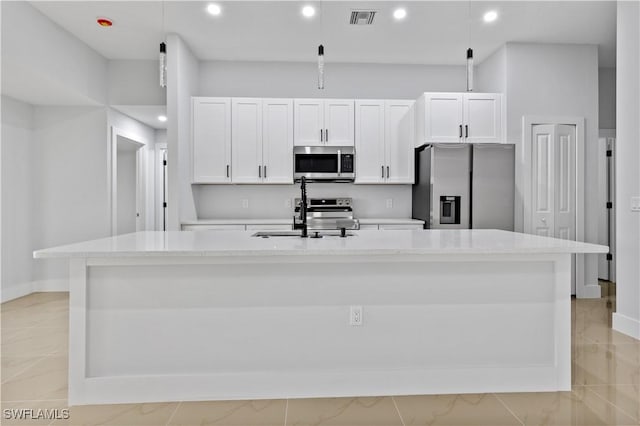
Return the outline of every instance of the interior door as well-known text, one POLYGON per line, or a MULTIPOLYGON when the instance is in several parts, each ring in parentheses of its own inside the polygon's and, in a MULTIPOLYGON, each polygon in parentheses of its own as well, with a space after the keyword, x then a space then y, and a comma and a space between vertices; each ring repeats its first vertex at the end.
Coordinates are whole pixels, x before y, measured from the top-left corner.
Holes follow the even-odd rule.
POLYGON ((554 237, 555 233, 554 212, 554 193, 553 189, 554 157, 554 153, 555 125, 537 125, 533 128, 531 165, 532 177, 532 192, 531 209, 532 213, 531 224, 532 233, 543 236, 554 237))
POLYGON ((262 100, 249 98, 234 98, 232 101, 232 133, 233 137, 232 150, 232 182, 237 183, 260 183, 262 180, 262 100))
POLYGON ((502 131, 501 94, 468 93, 464 95, 463 107, 464 125, 464 136, 466 142, 475 143, 498 143, 503 142, 502 131))
POLYGON ((576 206, 575 202, 576 196, 576 138, 574 126, 564 125, 557 125, 555 139, 555 177, 554 182, 555 206, 555 237, 570 240, 575 240, 576 222, 576 206))
POLYGON ((364 101, 356 101, 355 112, 355 138, 356 154, 355 183, 380 183, 384 182, 386 177, 385 160, 385 102, 381 100, 368 100, 364 101))
POLYGON ((293 183, 293 133, 294 129, 293 118, 293 101, 290 99, 264 99, 263 104, 263 170, 262 177, 264 183, 278 184, 277 183, 289 184, 293 183))
POLYGON ((332 146, 354 146, 354 100, 338 99, 328 99, 324 101, 324 117, 325 139, 325 144, 332 146))
POLYGON ((324 102, 319 99, 296 99, 294 102, 294 129, 295 133, 294 138, 294 146, 320 146, 324 145, 324 102))
POLYGON ((192 147, 193 169, 193 183, 230 183, 231 151, 231 100, 227 98, 194 98, 192 106, 192 147))
POLYGON ((444 143, 453 142, 457 143, 462 141, 463 109, 463 94, 459 93, 427 93, 425 96, 425 143, 444 143))
POLYGON ((415 128, 413 107, 414 101, 386 101, 385 106, 385 141, 387 165, 388 171, 387 182, 397 184, 413 184, 415 179, 414 172, 415 167, 414 154, 414 132, 415 128))

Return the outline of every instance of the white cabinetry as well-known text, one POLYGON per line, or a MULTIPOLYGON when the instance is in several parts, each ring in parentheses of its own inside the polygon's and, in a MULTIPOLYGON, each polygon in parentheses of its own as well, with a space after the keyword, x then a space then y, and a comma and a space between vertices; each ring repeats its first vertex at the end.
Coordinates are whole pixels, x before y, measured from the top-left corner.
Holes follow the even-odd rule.
POLYGON ((503 94, 490 93, 470 93, 425 93, 418 101, 418 122, 417 131, 418 137, 416 143, 419 145, 425 143, 458 143, 462 142, 475 143, 505 143, 503 94))
POLYGON ((354 101, 341 99, 296 99, 294 103, 295 107, 294 117, 295 121, 295 127, 294 145, 299 146, 354 146, 354 101))
POLYGON ((262 132, 262 99, 240 98, 232 98, 232 183, 260 183, 262 180, 263 137, 262 132))
POLYGON ((355 115, 356 161, 356 176, 355 183, 366 184, 388 183, 403 184, 409 184, 414 182, 414 122, 413 101, 371 100, 356 101, 355 115))
POLYGON ((262 182, 273 184, 293 184, 293 136, 294 128, 293 101, 290 99, 264 99, 263 104, 262 157, 263 165, 262 182))
POLYGON ((231 183, 231 98, 192 98, 192 161, 193 183, 231 183))

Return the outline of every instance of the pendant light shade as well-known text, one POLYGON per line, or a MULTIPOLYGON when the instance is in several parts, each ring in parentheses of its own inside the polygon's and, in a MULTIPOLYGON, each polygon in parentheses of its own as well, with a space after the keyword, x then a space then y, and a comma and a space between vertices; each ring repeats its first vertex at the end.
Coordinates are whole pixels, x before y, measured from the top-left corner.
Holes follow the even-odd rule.
POLYGON ((166 51, 166 45, 163 41, 161 44, 160 42, 159 65, 159 81, 161 88, 165 88, 167 84, 167 78, 166 74, 167 70, 166 51))
POLYGON ((467 67, 466 71, 467 79, 467 91, 469 92, 473 91, 473 51, 470 47, 469 49, 468 47, 466 55, 467 59, 467 67))
POLYGON ((323 45, 319 45, 318 48, 318 89, 324 89, 324 49, 323 45))

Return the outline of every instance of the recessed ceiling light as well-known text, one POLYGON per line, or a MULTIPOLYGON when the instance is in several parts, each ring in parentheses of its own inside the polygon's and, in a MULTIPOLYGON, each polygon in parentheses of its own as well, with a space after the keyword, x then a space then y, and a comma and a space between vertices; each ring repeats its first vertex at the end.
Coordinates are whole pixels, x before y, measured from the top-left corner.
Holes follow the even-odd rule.
POLYGON ((114 24, 113 23, 110 19, 103 17, 99 17, 101 18, 97 18, 96 21, 98 24, 99 25, 103 27, 110 27, 114 24))
POLYGON ((402 8, 397 8, 393 13, 394 18, 397 20, 401 20, 405 18, 407 14, 406 10, 402 8))
POLYGON ((157 117, 160 122, 165 122, 167 121, 167 117, 164 115, 160 115, 157 117))
POLYGON ((302 9, 302 13, 305 17, 309 18, 314 16, 316 11, 315 12, 315 8, 312 6, 304 6, 302 9))
POLYGON ((496 20, 498 16, 498 13, 495 11, 487 11, 483 16, 483 20, 488 23, 492 22, 496 20))
POLYGON ((221 11, 221 9, 219 5, 215 4, 209 4, 207 7, 207 11, 212 15, 216 16, 220 15, 221 11))

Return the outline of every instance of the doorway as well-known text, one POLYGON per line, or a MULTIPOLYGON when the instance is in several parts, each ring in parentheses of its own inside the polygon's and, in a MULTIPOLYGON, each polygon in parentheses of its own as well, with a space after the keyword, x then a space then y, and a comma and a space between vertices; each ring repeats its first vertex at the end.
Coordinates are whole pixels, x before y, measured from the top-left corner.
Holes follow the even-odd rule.
MULTIPOLYGON (((525 192, 523 197, 524 205, 524 229, 525 233, 570 240, 583 241, 584 237, 584 164, 583 142, 584 138, 584 119, 534 119, 525 117, 523 129, 525 133, 523 152, 525 192)), ((584 255, 572 255, 572 275, 571 292, 581 297, 585 297, 584 272, 584 255)))
POLYGON ((112 150, 112 186, 111 201, 112 223, 112 235, 120 235, 138 231, 144 229, 143 216, 144 207, 142 185, 143 184, 141 149, 144 144, 114 132, 112 150))

